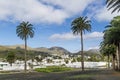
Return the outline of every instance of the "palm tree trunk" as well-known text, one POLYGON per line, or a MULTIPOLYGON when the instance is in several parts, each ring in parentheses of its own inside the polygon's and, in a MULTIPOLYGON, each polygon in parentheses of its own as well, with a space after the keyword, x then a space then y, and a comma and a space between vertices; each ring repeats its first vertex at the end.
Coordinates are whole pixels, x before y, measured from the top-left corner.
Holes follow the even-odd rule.
POLYGON ((27 50, 27 39, 25 37, 25 56, 24 54, 25 61, 24 59, 25 62, 25 64, 24 69, 26 73, 27 70, 27 65, 26 60, 27 62, 26 58, 27 50))
POLYGON ((108 53, 108 69, 110 69, 110 55, 108 53))
POLYGON ((119 47, 117 45, 116 54, 116 61, 117 65, 116 66, 116 70, 120 69, 119 68, 119 57, 118 50, 119 52, 119 47))
POLYGON ((113 70, 117 69, 115 67, 115 55, 112 55, 112 64, 113 70))
POLYGON ((118 53, 119 59, 118 64, 119 62, 118 66, 119 64, 118 70, 120 70, 120 42, 118 45, 118 53))
POLYGON ((82 71, 84 71, 84 59, 83 46, 83 33, 82 30, 80 36, 81 34, 81 61, 82 71))

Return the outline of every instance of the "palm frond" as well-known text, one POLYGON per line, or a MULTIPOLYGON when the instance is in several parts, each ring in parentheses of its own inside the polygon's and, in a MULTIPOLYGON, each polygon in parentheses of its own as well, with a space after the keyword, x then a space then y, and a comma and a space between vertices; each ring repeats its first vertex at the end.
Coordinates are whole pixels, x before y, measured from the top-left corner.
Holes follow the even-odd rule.
POLYGON ((17 36, 21 38, 23 40, 26 38, 30 38, 28 37, 32 38, 34 35, 34 30, 32 29, 35 29, 31 26, 34 26, 28 22, 26 22, 22 21, 24 22, 20 23, 21 24, 17 26, 16 32, 17 36))
POLYGON ((81 34, 79 33, 83 31, 84 33, 86 29, 86 31, 91 31, 91 26, 90 22, 92 21, 88 20, 87 21, 87 17, 78 17, 80 18, 76 18, 75 21, 74 19, 71 25, 72 26, 71 30, 74 32, 72 33, 76 35, 81 34))
POLYGON ((112 13, 116 11, 119 12, 120 10, 120 0, 106 0, 106 2, 108 10, 113 9, 112 12, 112 13))

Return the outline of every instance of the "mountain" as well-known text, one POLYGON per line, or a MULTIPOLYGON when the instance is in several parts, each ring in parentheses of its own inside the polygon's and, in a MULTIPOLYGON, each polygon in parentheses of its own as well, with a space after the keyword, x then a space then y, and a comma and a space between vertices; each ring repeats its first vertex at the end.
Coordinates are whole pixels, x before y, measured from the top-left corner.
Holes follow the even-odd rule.
POLYGON ((63 53, 66 54, 70 54, 70 52, 65 49, 61 47, 52 47, 48 49, 51 51, 55 51, 57 53, 58 51, 61 55, 63 53))
POLYGON ((96 55, 96 56, 100 56, 101 55, 99 49, 91 49, 85 52, 85 54, 89 56, 96 55))
POLYGON ((48 49, 49 48, 41 47, 37 47, 39 48, 35 48, 32 50, 39 51, 44 51, 42 52, 46 51, 47 53, 48 49))
MULTIPOLYGON (((99 49, 91 49, 87 51, 84 51, 84 55, 87 56, 98 55, 98 56, 101 55, 99 49)), ((81 54, 80 50, 79 52, 73 54, 76 55, 81 54)))
MULTIPOLYGON (((61 47, 54 47, 48 48, 42 47, 36 48, 32 48, 28 46, 27 47, 28 50, 41 52, 50 54, 51 55, 57 55, 70 54, 70 52, 65 49, 61 47)), ((15 50, 13 49, 22 50, 24 49, 24 45, 10 45, 8 46, 0 46, 0 51, 2 51, 11 49, 15 50)))
POLYGON ((37 51, 46 52, 53 55, 57 55, 70 54, 70 52, 65 49, 61 47, 56 47, 46 48, 42 47, 40 48, 36 48, 33 50, 37 51))
POLYGON ((90 53, 95 54, 100 54, 100 53, 99 49, 91 49, 87 51, 90 53))

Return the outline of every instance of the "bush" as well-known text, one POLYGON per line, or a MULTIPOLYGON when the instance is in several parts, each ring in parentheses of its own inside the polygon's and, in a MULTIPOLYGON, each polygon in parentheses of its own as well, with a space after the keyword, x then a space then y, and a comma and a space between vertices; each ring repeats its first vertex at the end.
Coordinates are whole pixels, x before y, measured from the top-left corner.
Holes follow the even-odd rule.
POLYGON ((72 68, 62 67, 54 66, 50 66, 52 67, 42 68, 36 68, 35 71, 40 72, 47 72, 45 73, 54 72, 59 72, 68 71, 72 70, 72 68))

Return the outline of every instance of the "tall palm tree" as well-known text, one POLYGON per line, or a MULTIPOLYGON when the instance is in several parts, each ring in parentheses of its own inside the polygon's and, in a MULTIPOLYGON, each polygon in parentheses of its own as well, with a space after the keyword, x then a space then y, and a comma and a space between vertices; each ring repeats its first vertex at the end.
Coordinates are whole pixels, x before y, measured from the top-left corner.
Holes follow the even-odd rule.
POLYGON ((112 13, 116 11, 118 11, 119 13, 120 9, 120 0, 106 0, 106 2, 108 9, 112 9, 113 7, 113 9, 112 13))
POLYGON ((82 69, 83 72, 84 70, 84 59, 83 46, 83 31, 85 34, 85 29, 87 31, 91 31, 91 24, 90 23, 91 21, 87 19, 89 18, 86 17, 79 17, 74 20, 73 21, 71 25, 73 27, 71 29, 74 35, 80 35, 81 39, 81 59, 82 63, 81 61, 82 69))
POLYGON ((25 65, 24 68, 26 73, 27 67, 27 62, 26 64, 27 58, 26 60, 27 47, 27 39, 30 38, 28 37, 33 38, 34 34, 34 28, 32 27, 33 25, 28 22, 24 22, 24 21, 18 25, 16 31, 17 36, 21 38, 21 39, 25 41, 25 52, 24 57, 25 65))

